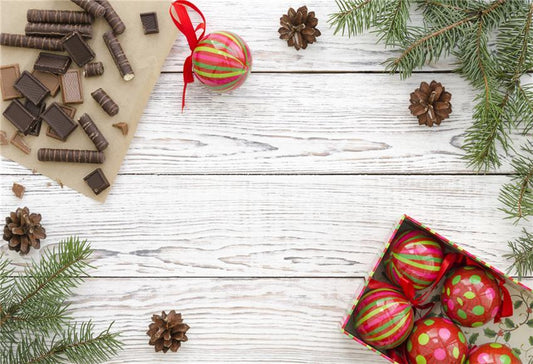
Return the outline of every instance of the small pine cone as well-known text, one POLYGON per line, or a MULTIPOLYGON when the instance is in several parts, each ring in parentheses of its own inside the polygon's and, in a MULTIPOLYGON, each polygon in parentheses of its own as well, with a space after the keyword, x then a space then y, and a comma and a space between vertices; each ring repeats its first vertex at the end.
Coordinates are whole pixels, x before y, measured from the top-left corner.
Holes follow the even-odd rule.
POLYGON ((443 119, 447 119, 452 111, 452 107, 450 102, 452 97, 451 93, 447 92, 440 82, 431 81, 431 83, 423 82, 420 85, 410 96, 410 104, 409 109, 413 115, 418 117, 419 125, 426 125, 431 127, 435 124, 440 125, 443 119))
POLYGON ((11 212, 9 217, 6 217, 6 223, 4 227, 3 239, 9 242, 8 249, 16 251, 23 255, 27 254, 32 246, 35 250, 40 248, 40 239, 46 239, 46 234, 45 230, 41 225, 41 214, 30 213, 28 207, 23 208, 18 208, 15 212, 11 212))
POLYGON ((287 40, 288 45, 297 48, 295 50, 306 49, 308 44, 314 43, 321 34, 320 30, 315 27, 318 25, 318 20, 315 15, 315 11, 308 12, 307 6, 303 6, 295 10, 291 7, 286 15, 285 13, 280 19, 280 24, 281 26, 278 31, 280 35, 280 39, 287 40))
POLYGON ((163 351, 165 353, 169 350, 175 352, 180 348, 181 342, 185 342, 188 340, 186 333, 189 328, 187 324, 183 323, 181 313, 176 313, 174 309, 167 315, 164 310, 161 315, 152 315, 152 322, 149 326, 149 330, 145 333, 150 337, 149 344, 155 346, 155 352, 163 351))

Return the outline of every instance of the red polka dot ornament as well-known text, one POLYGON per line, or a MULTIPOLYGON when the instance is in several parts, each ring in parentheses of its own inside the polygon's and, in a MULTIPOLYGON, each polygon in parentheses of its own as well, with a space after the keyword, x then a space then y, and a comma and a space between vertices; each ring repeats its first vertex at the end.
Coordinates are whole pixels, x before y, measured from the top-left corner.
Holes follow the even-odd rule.
POLYGON ((522 364, 521 360, 517 357, 515 353, 507 346, 499 343, 486 343, 475 348, 471 351, 466 364, 522 364))
POLYGON ((450 320, 446 318, 441 318, 436 317, 418 320, 415 324, 413 330, 406 343, 405 348, 405 354, 410 364, 461 364, 465 363, 468 352, 468 347, 465 336, 459 327, 450 320))

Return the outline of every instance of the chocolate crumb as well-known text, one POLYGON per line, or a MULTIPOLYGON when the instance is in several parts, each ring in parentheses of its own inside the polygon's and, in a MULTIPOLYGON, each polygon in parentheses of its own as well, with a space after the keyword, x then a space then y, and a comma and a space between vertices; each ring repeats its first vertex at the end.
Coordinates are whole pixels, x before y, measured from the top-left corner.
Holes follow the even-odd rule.
POLYGON ((11 139, 10 142, 12 144, 26 154, 30 154, 31 150, 31 149, 26 143, 23 137, 20 133, 16 132, 11 139))
POLYGON ((116 128, 121 130, 122 134, 125 136, 128 134, 129 128, 127 123, 123 122, 121 122, 111 125, 116 128))
POLYGON ((6 132, 2 130, 0 130, 0 145, 7 145, 9 144, 9 140, 8 140, 6 132))
POLYGON ((63 190, 64 186, 63 182, 59 179, 56 180, 56 181, 63 190))
POLYGON ((20 199, 22 199, 25 192, 25 187, 22 185, 17 183, 13 183, 12 190, 13 194, 20 199))

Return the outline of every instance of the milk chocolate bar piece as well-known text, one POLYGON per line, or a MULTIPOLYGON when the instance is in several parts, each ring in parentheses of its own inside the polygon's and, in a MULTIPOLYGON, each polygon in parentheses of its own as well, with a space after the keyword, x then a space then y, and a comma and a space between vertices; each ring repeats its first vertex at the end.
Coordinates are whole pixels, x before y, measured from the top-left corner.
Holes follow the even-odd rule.
POLYGON ((9 142, 26 154, 30 154, 31 150, 31 149, 26 143, 23 137, 20 133, 16 132, 9 142))
POLYGON ((23 35, 19 34, 1 33, 0 36, 0 45, 7 46, 25 48, 29 48, 45 50, 50 51, 64 51, 63 46, 60 39, 51 38, 47 37, 36 37, 23 35))
POLYGON ((118 40, 115 36, 112 31, 106 31, 103 36, 105 43, 121 75, 125 81, 131 81, 135 76, 133 70, 118 40))
POLYGON ((95 53, 78 32, 74 32, 64 37, 62 41, 65 49, 69 54, 72 59, 77 65, 81 67, 85 65, 94 59, 95 53))
POLYGON ((148 12, 150 13, 144 13, 140 14, 141 21, 143 26, 145 36, 146 35, 159 33, 159 29, 158 22, 157 13, 153 12, 148 12))
POLYGON ((102 164, 105 160, 104 154, 102 152, 87 150, 56 149, 44 148, 38 149, 38 160, 45 162, 66 162, 79 163, 102 164))
POLYGON ((15 82, 14 86, 19 92, 36 105, 40 104, 50 93, 50 90, 45 86, 36 78, 32 74, 25 70, 16 82, 15 82))
POLYGON ((41 115, 42 119, 49 125, 61 140, 66 140, 69 135, 75 130, 77 126, 72 119, 65 112, 58 103, 54 102, 41 115))
POLYGON ((25 30, 25 34, 28 36, 60 37, 63 37, 73 32, 79 32, 82 37, 87 38, 92 38, 93 30, 92 25, 78 24, 65 24, 43 23, 27 23, 25 30))
POLYGON ((76 69, 70 69, 65 74, 60 76, 61 88, 63 103, 68 104, 78 104, 83 103, 83 91, 80 70, 76 69))
POLYGON ((63 74, 67 71, 70 66, 71 62, 71 58, 67 56, 45 52, 41 52, 38 57, 34 65, 34 69, 38 71, 46 72, 54 74, 63 74))
POLYGON ((36 121, 33 125, 28 132, 28 135, 37 136, 39 136, 41 128, 42 122, 41 114, 45 111, 46 107, 46 105, 44 102, 39 105, 35 105, 27 99, 24 105, 27 111, 28 111, 33 115, 36 120, 36 121))
POLYGON ((110 187, 109 182, 100 167, 85 177, 84 179, 93 192, 97 195, 105 190, 110 187))
POLYGON ((108 0, 96 0, 96 2, 103 6, 106 10, 104 17, 112 29, 114 34, 117 35, 123 34, 126 28, 125 25, 108 0))
POLYGON ((102 108, 108 115, 112 116, 116 115, 119 111, 119 107, 108 95, 102 88, 100 88, 90 94, 92 95, 92 96, 98 103, 102 108))
POLYGON ((100 17, 105 15, 106 9, 97 3, 93 0, 70 0, 74 3, 85 10, 88 13, 94 16, 95 17, 100 17))
POLYGON ((2 97, 3 101, 19 98, 23 96, 14 87, 15 82, 20 76, 20 70, 18 64, 14 64, 10 65, 0 66, 0 85, 2 97))
POLYGON ((77 109, 73 107, 65 105, 59 104, 59 106, 70 118, 74 120, 75 115, 77 111, 77 109))
POLYGON ((104 66, 102 62, 93 62, 85 65, 84 68, 83 73, 85 77, 92 77, 99 76, 103 75, 104 71, 104 66))
POLYGON ((46 134, 47 136, 58 140, 63 141, 53 130, 49 125, 46 132, 46 134))
POLYGON ((22 134, 26 135, 37 120, 24 106, 19 100, 13 100, 3 113, 4 117, 6 117, 22 134))
POLYGON ((40 81, 45 87, 49 89, 52 97, 55 97, 59 90, 60 86, 60 81, 59 76, 56 75, 51 73, 38 71, 34 70, 31 74, 40 81))
POLYGON ((84 11, 53 10, 28 9, 27 14, 27 21, 31 23, 46 23, 69 24, 92 24, 94 20, 94 17, 84 11))
POLYGON ((8 145, 9 143, 9 141, 7 137, 7 133, 5 131, 1 130, 0 131, 0 145, 8 145))
POLYGON ((85 113, 80 118, 78 121, 81 126, 85 132, 94 144, 98 151, 103 151, 107 148, 109 144, 108 142, 89 115, 85 113))

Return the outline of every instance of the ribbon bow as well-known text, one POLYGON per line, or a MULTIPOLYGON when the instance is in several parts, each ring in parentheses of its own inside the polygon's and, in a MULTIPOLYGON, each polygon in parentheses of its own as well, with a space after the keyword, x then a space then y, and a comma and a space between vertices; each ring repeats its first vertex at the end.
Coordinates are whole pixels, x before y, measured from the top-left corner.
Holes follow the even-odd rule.
POLYGON ((187 85, 194 82, 192 62, 192 54, 198 43, 204 37, 206 30, 206 21, 204 16, 200 10, 193 4, 184 0, 177 0, 172 3, 169 10, 171 18, 176 26, 186 37, 191 53, 186 59, 183 66, 183 74, 184 82, 182 98, 182 112, 185 105, 185 98, 187 85), (195 28, 193 25, 187 10, 187 6, 198 13, 202 20, 195 28), (202 31, 199 37, 197 35, 198 30, 202 30, 202 31))

